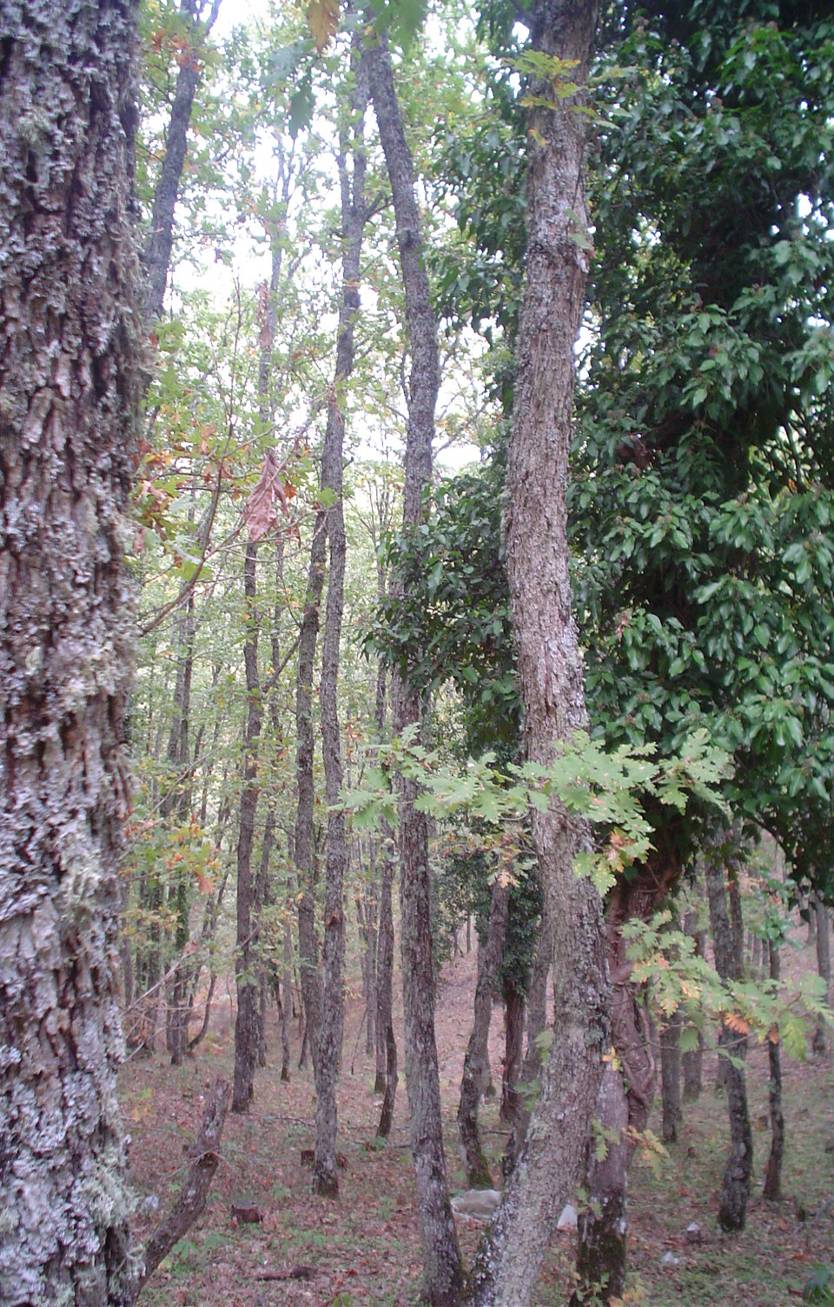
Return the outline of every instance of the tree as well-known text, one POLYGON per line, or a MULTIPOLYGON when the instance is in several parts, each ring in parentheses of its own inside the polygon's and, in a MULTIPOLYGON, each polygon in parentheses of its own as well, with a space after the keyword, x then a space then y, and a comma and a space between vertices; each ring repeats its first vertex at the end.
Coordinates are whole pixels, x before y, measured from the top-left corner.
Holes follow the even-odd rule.
POLYGON ((188 132, 194 100, 200 81, 202 66, 200 44, 209 34, 218 16, 221 0, 212 0, 208 15, 202 16, 208 0, 180 0, 180 14, 186 26, 186 37, 178 43, 177 52, 178 69, 166 136, 164 154, 154 194, 150 227, 144 257, 147 280, 146 287, 146 311, 151 320, 162 316, 174 237, 174 217, 180 183, 186 156, 188 132))
MULTIPOLYGON (((406 1076, 411 1115, 411 1132, 425 1264, 425 1294, 434 1307, 453 1307, 462 1287, 461 1261, 447 1188, 434 1017, 434 987, 428 835, 425 815, 415 809, 416 786, 407 780, 401 788, 399 836, 402 970, 406 1049, 406 1076)), ((436 326, 422 250, 420 214, 416 204, 413 162, 401 118, 386 35, 378 33, 370 35, 367 52, 370 91, 393 195, 411 361, 402 526, 409 531, 419 528, 426 514, 425 495, 430 486, 435 409, 439 384, 436 326)), ((407 675, 397 674, 392 690, 394 730, 419 730, 422 713, 421 693, 407 675)), ((393 577, 393 590, 399 592, 398 578, 393 577)))
POLYGON ((114 983, 122 824, 127 814, 125 699, 132 640, 132 593, 125 565, 127 503, 136 448, 141 382, 139 279, 132 191, 136 38, 134 4, 122 0, 27 3, 11 0, 3 4, 4 62, 0 93, 0 151, 4 216, 2 310, 4 329, 0 509, 4 536, 0 670, 4 711, 4 812, 2 820, 2 1040, 10 1054, 2 1070, 2 1128, 5 1165, 0 1183, 7 1223, 0 1263, 0 1297, 9 1304, 39 1301, 121 1304, 130 1301, 125 1144, 116 1101, 115 1072, 123 1050, 114 983))
MULTIPOLYGON (((585 118, 580 112, 596 18, 595 4, 537 0, 529 9, 530 51, 524 70, 531 73, 527 186, 527 262, 517 345, 512 430, 508 461, 507 566, 528 759, 544 765, 552 760, 557 744, 586 724, 582 664, 573 616, 568 567, 566 486, 574 385, 573 352, 583 306, 587 231, 582 182, 585 118)), ((529 1302, 552 1226, 578 1180, 609 1039, 608 1013, 609 991, 604 959, 599 895, 589 881, 574 874, 573 862, 588 833, 553 802, 546 810, 532 812, 533 836, 552 934, 558 1025, 542 1081, 542 1093, 528 1134, 475 1268, 473 1302, 520 1307, 529 1302)))
POLYGON ((342 280, 334 378, 329 397, 321 477, 322 499, 326 501, 325 525, 327 534, 329 567, 322 659, 322 745, 328 813, 326 841, 322 996, 317 1055, 314 1060, 316 1080, 316 1138, 313 1184, 316 1193, 336 1198, 339 1191, 336 1157, 337 1108, 336 1088, 341 1059, 343 1023, 344 882, 348 863, 346 812, 339 805, 344 775, 338 709, 338 690, 347 544, 344 517, 344 389, 353 367, 355 321, 359 308, 359 285, 363 234, 368 217, 365 192, 366 162, 363 134, 368 97, 367 67, 357 38, 352 44, 354 87, 348 106, 349 124, 340 126, 338 165, 341 197, 342 280))

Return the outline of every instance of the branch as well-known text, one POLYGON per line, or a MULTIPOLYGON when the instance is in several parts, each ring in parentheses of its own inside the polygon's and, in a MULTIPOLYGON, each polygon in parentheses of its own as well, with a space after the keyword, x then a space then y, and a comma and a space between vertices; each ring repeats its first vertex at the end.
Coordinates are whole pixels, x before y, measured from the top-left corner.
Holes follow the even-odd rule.
POLYGON ((217 1077, 207 1103, 200 1131, 191 1152, 192 1162, 182 1188, 168 1211, 148 1238, 142 1251, 141 1260, 142 1269, 136 1282, 134 1300, 139 1294, 147 1281, 174 1246, 187 1232, 204 1211, 212 1181, 220 1159, 219 1149, 231 1094, 231 1085, 221 1077, 217 1077))

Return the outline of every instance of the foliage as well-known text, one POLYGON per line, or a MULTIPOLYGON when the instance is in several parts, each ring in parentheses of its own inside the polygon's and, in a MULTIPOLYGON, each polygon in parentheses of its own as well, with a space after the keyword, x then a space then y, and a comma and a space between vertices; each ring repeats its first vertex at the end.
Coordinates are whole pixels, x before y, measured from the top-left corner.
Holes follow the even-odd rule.
POLYGON ((468 759, 461 769, 445 764, 439 752, 416 743, 413 730, 376 749, 376 765, 366 770, 363 787, 345 794, 344 805, 358 829, 374 828, 379 821, 396 822, 397 806, 393 779, 396 774, 421 786, 414 806, 437 819, 459 820, 463 816, 488 832, 478 837, 493 859, 494 873, 511 875, 522 845, 524 824, 530 809, 544 811, 554 802, 591 825, 596 837, 596 849, 578 854, 576 872, 591 876, 602 894, 613 884, 616 875, 645 860, 651 848, 652 825, 646 814, 647 801, 682 812, 692 795, 709 804, 718 801, 715 787, 726 770, 727 757, 709 743, 704 733, 690 736, 677 756, 655 760, 653 746, 621 746, 608 752, 581 731, 562 746, 548 766, 530 761, 498 768, 494 753, 468 759))
POLYGON ((828 1006, 824 982, 817 975, 803 974, 794 990, 787 981, 778 982, 758 977, 723 981, 711 963, 697 953, 693 936, 679 929, 670 910, 664 909, 648 921, 632 920, 623 925, 623 935, 628 941, 633 980, 638 984, 650 983, 655 1003, 665 1018, 680 1010, 685 1018, 680 1037, 681 1052, 694 1051, 699 1046, 699 1036, 707 1039, 715 1021, 721 1021, 739 1035, 779 1041, 792 1057, 805 1058, 810 1022, 819 1018, 834 1025, 834 1014, 828 1006))

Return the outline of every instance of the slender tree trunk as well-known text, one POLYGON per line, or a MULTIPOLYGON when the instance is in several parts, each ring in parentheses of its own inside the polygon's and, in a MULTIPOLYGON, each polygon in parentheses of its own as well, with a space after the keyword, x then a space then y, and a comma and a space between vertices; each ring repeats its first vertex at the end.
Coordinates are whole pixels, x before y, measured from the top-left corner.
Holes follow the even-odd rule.
MULTIPOLYGON (((781 1046, 776 1030, 768 1040, 769 1072, 769 1108, 771 1131, 771 1146, 764 1179, 763 1194, 765 1199, 775 1202, 781 1200, 781 1179, 785 1129, 782 1100, 781 1046)), ((779 982, 781 969, 778 941, 772 940, 769 944, 769 976, 772 981, 779 982)))
MULTIPOLYGON (((540 1038, 544 1033, 547 1025, 547 993, 553 950, 553 933, 549 923, 548 900, 543 897, 542 912, 531 971, 527 1003, 527 1044, 520 1080, 525 1086, 532 1087, 539 1081, 543 1059, 540 1038)), ((531 1114, 527 1096, 517 1095, 512 1129, 502 1161, 502 1172, 506 1181, 511 1173, 527 1133, 531 1114)))
POLYGON ((500 1119, 506 1123, 514 1123, 517 1114, 519 1096, 517 1086, 519 1082, 523 1048, 524 1010, 525 1006, 523 991, 512 976, 508 975, 504 978, 503 989, 505 1016, 505 1050, 502 1073, 502 1095, 500 1111, 500 1119))
MULTIPOLYGON (((830 930, 829 914, 825 904, 819 895, 815 895, 812 904, 816 922, 816 945, 818 972, 825 985, 825 997, 827 1003, 830 999, 831 977, 830 930)), ((827 1056, 829 1049, 828 1028, 820 1018, 816 1024, 813 1039, 813 1053, 822 1059, 827 1056)))
MULTIPOLYGON (((696 1048, 682 1053, 681 1058, 683 1081, 683 1103, 695 1102, 702 1092, 703 1082, 703 1058, 704 1042, 702 1033, 698 1031, 698 1044, 696 1048)), ((697 917, 694 912, 687 915, 684 925, 685 931, 693 937, 695 956, 703 958, 705 954, 706 932, 697 929, 697 917)))
POLYGON ((181 0, 180 12, 189 24, 189 47, 182 51, 167 131, 163 160, 154 195, 150 230, 144 256, 147 279, 146 310, 148 317, 152 320, 162 315, 173 242, 174 216, 187 148, 187 137, 195 95, 200 81, 202 63, 199 48, 216 20, 221 0, 213 0, 207 19, 201 22, 204 0, 181 0))
POLYGON ((366 1055, 376 1056, 379 1042, 377 1038, 377 1014, 378 1006, 376 990, 377 963, 378 919, 377 886, 376 881, 376 845, 373 841, 374 856, 369 869, 371 879, 364 895, 363 903, 365 923, 363 929, 363 972, 365 983, 365 996, 367 1008, 366 1043, 366 1055))
MULTIPOLYGON (((377 1007, 376 1023, 377 1039, 377 1072, 374 1091, 385 1095, 378 1131, 378 1137, 386 1138, 393 1115, 397 1076, 397 1051, 393 1025, 393 982, 394 960, 393 886, 395 867, 395 836, 386 822, 381 826, 378 850, 381 868, 380 881, 378 935, 376 952, 377 968, 375 992, 377 1007), (393 1085, 390 1079, 393 1065, 393 1085)), ((382 742, 386 731, 386 676, 384 666, 380 663, 377 673, 376 696, 376 721, 378 737, 382 742)), ((378 566, 378 593, 381 600, 385 596, 386 584, 383 569, 378 566)))
POLYGON ((254 1095, 254 1079, 258 1050, 259 987, 256 973, 257 949, 256 931, 257 917, 255 888, 252 870, 252 852, 259 794, 258 769, 259 744, 262 725, 262 702, 258 664, 257 559, 258 545, 250 540, 245 548, 244 589, 246 608, 244 653, 247 699, 243 773, 243 790, 241 796, 237 854, 237 894, 235 967, 237 1008, 235 1027, 235 1063, 231 1111, 235 1113, 247 1112, 254 1095))
MULTIPOLYGON (((731 1141, 730 1151, 724 1174, 718 1217, 719 1224, 724 1231, 742 1230, 745 1224, 753 1161, 753 1145, 748 1110, 744 1068, 733 1064, 744 1058, 747 1040, 722 1022, 719 1038, 719 1049, 725 1051, 733 1060, 725 1059, 724 1083, 726 1087, 731 1141)), ((705 860, 707 887, 716 970, 722 979, 737 980, 740 976, 737 935, 727 909, 724 864, 729 842, 722 846, 709 849, 705 860)))
POLYGON ((481 1143, 478 1127, 478 1103, 489 1074, 488 1042, 493 996, 501 960, 508 916, 509 886, 499 878, 493 883, 487 937, 479 947, 473 1025, 465 1056, 457 1118, 466 1163, 468 1188, 492 1188, 492 1177, 481 1143))
POLYGON ((663 1021, 660 1031, 661 1083, 662 1097, 662 1140, 664 1144, 671 1144, 677 1141, 681 1117, 681 1063, 680 1040, 682 1018, 679 1008, 667 1019, 663 1021))
POLYGON ((0 360, 0 694, 3 746, 0 762, 0 1026, 0 1208, 3 1214, 0 1299, 5 1304, 66 1303, 122 1307, 131 1301, 125 1142, 117 1104, 116 1069, 124 1051, 114 983, 118 958, 119 865, 128 806, 124 710, 133 639, 133 597, 123 555, 141 395, 139 269, 134 243, 133 144, 135 125, 136 7, 127 0, 4 0, 0 73, 0 317, 4 334, 0 360))
POLYGON ((290 1035, 289 1026, 293 1012, 293 950, 292 929, 288 906, 283 932, 283 969, 282 974, 283 1006, 281 1012, 281 1043, 282 1049, 281 1082, 290 1082, 290 1035))
MULTIPOLYGON (((394 836, 390 829, 384 827, 381 833, 382 843, 382 859, 377 957, 377 1030, 383 1033, 385 1044, 385 1061, 381 1087, 384 1097, 383 1105, 377 1133, 379 1137, 387 1137, 393 1115, 398 1073, 397 1049, 393 1025, 393 981, 394 959, 393 885, 395 868, 393 851, 394 836)), ((379 1091, 381 1081, 377 1079, 376 1086, 379 1091)))
MULTIPOLYGON (((167 757, 177 783, 168 797, 170 803, 162 808, 162 817, 178 819, 181 824, 187 822, 190 811, 192 788, 189 745, 192 685, 196 628, 193 592, 189 592, 180 623, 180 655, 174 701, 174 715, 167 757)), ((184 955, 189 940, 190 890, 190 876, 180 868, 176 875, 173 888, 174 908, 174 957, 177 963, 166 993, 166 1045, 173 1065, 181 1065, 186 1052, 188 1015, 187 995, 191 962, 184 955)))
MULTIPOLYGON (((574 349, 583 307, 586 261, 574 237, 587 230, 582 179, 586 117, 576 109, 583 92, 559 100, 549 79, 530 81, 534 103, 528 119, 527 262, 518 341, 514 408, 508 464, 507 568, 524 716, 524 742, 529 760, 550 764, 561 742, 586 724, 581 658, 572 611, 568 563, 566 495, 574 384, 574 349)), ((472 1300, 481 1307, 527 1307, 553 1227, 566 1200, 575 1196, 610 1039, 608 1015, 609 998, 600 897, 588 879, 574 875, 574 857, 589 835, 554 802, 546 812, 532 812, 531 823, 552 934, 558 1028, 542 1078, 542 1091, 528 1133, 474 1268, 472 1300)), ((525 17, 533 52, 572 61, 570 77, 581 89, 585 83, 597 13, 593 0, 533 0, 525 17)))
POLYGON ((628 922, 649 920, 681 873, 681 864, 676 854, 673 828, 655 832, 656 848, 649 860, 627 879, 621 876, 610 892, 606 914, 606 937, 608 968, 614 985, 611 1005, 612 1041, 618 1060, 606 1074, 595 1115, 608 1148, 604 1157, 598 1157, 595 1149, 590 1149, 586 1183, 589 1200, 580 1214, 577 1265, 578 1289, 571 1302, 577 1307, 594 1292, 604 1305, 624 1294, 628 1237, 627 1198, 628 1171, 637 1138, 646 1130, 656 1087, 656 1041, 643 988, 633 982, 623 929, 628 922), (626 1104, 627 1138, 621 1138, 622 1104, 626 1104), (621 1082, 617 1091, 614 1078, 621 1082))
MULTIPOLYGON (((411 780, 400 785, 400 858, 401 936, 407 1084, 411 1113, 411 1138, 416 1177, 424 1261, 424 1293, 432 1307, 452 1307, 459 1299, 464 1277, 448 1192, 433 1007, 434 997, 430 877, 426 815, 415 810, 416 786, 411 780)), ((409 532, 425 518, 424 493, 430 488, 435 409, 440 381, 435 320, 423 255, 420 217, 416 201, 413 164, 399 109, 390 56, 384 35, 371 36, 367 52, 370 89, 393 196, 411 362, 405 466, 403 529, 409 532)), ((420 695, 404 675, 396 674, 393 689, 394 728, 399 734, 409 726, 419 729, 422 713, 420 695)))
POLYGON ((335 374, 328 405, 321 483, 329 503, 325 513, 329 553, 329 571, 322 662, 321 691, 321 721, 326 800, 328 805, 326 848, 322 996, 317 1055, 314 1059, 316 1094, 316 1131, 312 1187, 319 1196, 338 1197, 339 1188, 336 1158, 337 1116, 336 1090, 341 1058, 343 1030, 344 882, 348 861, 345 811, 337 805, 342 790, 343 770, 338 712, 338 687, 346 557, 346 543, 343 508, 344 418, 342 391, 353 369, 355 323, 359 308, 360 259, 366 219, 365 184, 364 118, 368 100, 367 73, 357 37, 353 47, 354 92, 350 104, 350 125, 341 129, 339 168, 343 251, 341 301, 337 334, 335 374), (352 167, 348 166, 348 151, 352 151, 352 167))
POLYGON ((314 740, 312 699, 315 656, 319 625, 319 611, 323 586, 326 554, 326 536, 324 512, 316 513, 312 539, 304 608, 298 648, 296 696, 296 780, 297 802, 294 844, 294 854, 298 880, 298 942, 300 979, 304 1014, 304 1033, 299 1062, 301 1067, 308 1047, 315 1050, 320 1016, 321 993, 315 920, 316 861, 314 839, 314 740))

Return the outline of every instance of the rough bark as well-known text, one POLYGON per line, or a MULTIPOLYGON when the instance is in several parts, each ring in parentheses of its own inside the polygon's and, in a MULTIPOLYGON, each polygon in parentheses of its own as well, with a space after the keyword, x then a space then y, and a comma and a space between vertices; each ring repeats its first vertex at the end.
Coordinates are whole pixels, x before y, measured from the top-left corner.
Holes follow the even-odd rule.
POLYGON ((220 0, 214 0, 206 20, 201 19, 204 6, 203 0, 181 0, 180 11, 188 24, 188 47, 181 52, 179 66, 166 136, 164 156, 154 194, 150 230, 144 254, 146 274, 146 312, 150 321, 162 315, 173 244, 174 216, 187 148, 187 137, 195 95, 200 81, 202 66, 199 47, 213 25, 219 11, 220 0))
POLYGON ((509 886, 499 878, 493 884, 486 939, 479 945, 477 982, 475 991, 473 1025, 465 1054, 457 1119, 465 1160, 468 1188, 492 1188, 492 1176, 481 1143, 478 1127, 478 1103, 489 1075, 488 1040, 494 990, 496 985, 506 931, 509 901, 509 886))
POLYGON ((680 1050, 681 1012, 678 1010, 661 1024, 660 1035, 661 1084, 662 1110, 662 1143, 669 1144, 676 1142, 681 1119, 681 1054, 680 1050))
MULTIPOLYGON (((781 1200, 781 1180, 785 1130, 782 1099, 781 1047, 776 1030, 768 1041, 769 1069, 769 1111, 771 1130, 771 1145, 767 1163, 763 1188, 763 1198, 775 1202, 781 1200)), ((769 942, 769 976, 772 981, 779 982, 781 973, 779 947, 776 939, 769 942)))
POLYGON ((127 812, 124 706, 132 643, 132 596, 123 556, 129 533, 127 514, 141 394, 138 295, 132 187, 137 10, 128 0, 4 0, 0 81, 0 392, 0 711, 2 715, 0 859, 0 1205, 0 1300, 11 1307, 34 1303, 120 1306, 130 1300, 124 1143, 114 1081, 123 1046, 115 991, 122 824, 127 812))
POLYGON ((343 1028, 344 881, 348 863, 348 852, 345 811, 337 805, 342 791, 343 769, 338 711, 338 688, 346 558, 346 540, 343 508, 344 426, 344 388, 353 368, 355 325, 360 303, 359 290, 362 241, 366 222, 364 120, 368 99, 367 72, 355 37, 354 56, 355 89, 350 104, 350 129, 342 128, 338 163, 341 199, 342 249, 342 280, 334 379, 329 396, 321 475, 322 495, 329 501, 325 518, 329 563, 321 678, 321 725, 327 816, 321 1006, 317 1050, 314 1062, 316 1093, 316 1130, 312 1187, 319 1196, 338 1197, 339 1189, 336 1153, 337 1123, 336 1091, 341 1059, 343 1028))
MULTIPOLYGON (((581 657, 572 613, 566 526, 566 489, 574 387, 574 349, 583 307, 586 260, 575 238, 587 230, 582 179, 586 117, 577 110, 577 95, 559 100, 548 80, 529 87, 537 102, 529 114, 527 197, 527 261, 518 340, 514 407, 508 463, 507 568, 524 716, 524 740, 528 759, 547 765, 563 740, 586 724, 581 657)), ((600 900, 589 880, 574 876, 574 856, 587 838, 587 831, 554 803, 546 812, 532 812, 531 823, 552 934, 558 1028, 542 1078, 541 1096, 499 1209, 475 1263, 473 1300, 481 1306, 522 1307, 529 1303, 551 1232, 563 1204, 575 1194, 609 1041, 608 994, 600 900)), ((574 61, 570 75, 580 88, 585 85, 597 12, 596 4, 564 0, 534 0, 525 18, 533 51, 574 61)))
POLYGON ((192 1161, 181 1188, 170 1209, 164 1216, 146 1242, 141 1254, 142 1269, 136 1281, 135 1296, 139 1293, 149 1278, 175 1245, 187 1232, 204 1211, 213 1178, 220 1160, 220 1146, 232 1087, 224 1079, 217 1077, 207 1102, 201 1127, 196 1142, 190 1150, 192 1161))
MULTIPOLYGON (((830 928, 828 911, 824 902, 819 896, 815 894, 812 906, 816 922, 816 948, 818 972, 825 985, 825 994, 826 1002, 830 1000, 831 973, 830 928)), ((827 1056, 829 1049, 829 1038, 827 1024, 819 1018, 815 1026, 812 1044, 814 1054, 821 1058, 827 1056)))
MULTIPOLYGON (((448 1192, 433 1007, 434 990, 431 913, 431 890, 426 817, 415 810, 416 786, 410 781, 400 784, 400 860, 401 938, 407 1086, 411 1113, 411 1138, 416 1177, 424 1263, 424 1294, 433 1307, 449 1307, 458 1301, 463 1281, 461 1260, 448 1192)), ((415 528, 425 517, 424 492, 430 487, 435 410, 439 385, 437 334, 423 254, 420 217, 416 201, 413 163, 401 117, 385 35, 370 35, 367 52, 370 89, 393 198, 411 365, 408 393, 408 411, 402 522, 406 530, 415 528)), ((421 725, 421 698, 406 676, 396 674, 393 689, 393 719, 396 732, 421 725)))
MULTIPOLYGON (((753 1163, 753 1147, 747 1100, 744 1069, 725 1057, 724 1084, 726 1088, 731 1142, 723 1179, 718 1218, 720 1227, 727 1232, 744 1229, 753 1163)), ((725 885, 724 860, 730 845, 726 843, 707 851, 705 865, 711 929, 716 969, 721 979, 740 980, 740 970, 737 934, 728 912, 725 885)), ((719 1037, 719 1047, 735 1061, 742 1060, 746 1052, 746 1039, 722 1022, 719 1037)))
POLYGON ((252 854, 256 817, 260 788, 258 778, 258 755, 263 713, 258 661, 257 563, 258 545, 250 540, 246 547, 244 567, 245 624, 244 655, 247 694, 243 768, 243 786, 240 803, 237 854, 237 892, 235 969, 237 1004, 235 1027, 235 1059, 231 1111, 244 1114, 248 1110, 254 1094, 254 1079, 258 1053, 259 1007, 259 989, 256 971, 257 943, 256 939, 257 909, 252 863, 252 854))

